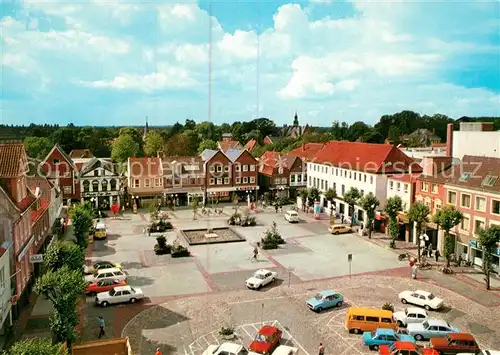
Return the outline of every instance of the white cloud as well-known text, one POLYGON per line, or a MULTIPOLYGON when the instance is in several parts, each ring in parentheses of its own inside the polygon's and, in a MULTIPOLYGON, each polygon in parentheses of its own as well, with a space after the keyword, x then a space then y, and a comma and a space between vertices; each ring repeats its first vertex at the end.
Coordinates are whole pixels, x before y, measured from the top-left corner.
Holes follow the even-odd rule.
POLYGON ((251 59, 257 57, 257 35, 252 31, 241 31, 237 30, 234 34, 225 34, 222 39, 218 44, 219 48, 224 52, 236 58, 251 59))

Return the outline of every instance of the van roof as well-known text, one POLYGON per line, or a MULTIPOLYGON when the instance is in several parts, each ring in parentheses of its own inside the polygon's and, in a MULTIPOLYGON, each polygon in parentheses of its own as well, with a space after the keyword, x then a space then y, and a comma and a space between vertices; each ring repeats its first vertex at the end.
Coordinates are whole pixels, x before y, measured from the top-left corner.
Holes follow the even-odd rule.
POLYGON ((106 225, 104 223, 100 222, 96 224, 96 228, 106 228, 106 225))
POLYGON ((369 316, 380 316, 390 318, 392 317, 393 313, 392 311, 373 308, 360 308, 350 307, 347 313, 348 315, 353 314, 357 314, 369 316))
POLYGON ((98 273, 109 272, 111 272, 122 271, 118 268, 104 268, 106 269, 101 269, 97 270, 98 273))

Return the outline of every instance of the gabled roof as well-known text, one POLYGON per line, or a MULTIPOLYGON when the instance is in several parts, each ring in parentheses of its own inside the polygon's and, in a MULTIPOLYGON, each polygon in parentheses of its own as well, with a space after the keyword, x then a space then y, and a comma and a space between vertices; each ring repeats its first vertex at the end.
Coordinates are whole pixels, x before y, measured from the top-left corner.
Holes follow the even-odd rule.
POLYGON ((161 162, 160 158, 150 157, 143 157, 139 158, 135 157, 131 157, 128 161, 128 165, 130 170, 128 172, 129 176, 135 177, 148 176, 157 176, 161 175, 161 162))
POLYGON ((115 170, 113 165, 111 162, 107 161, 94 157, 91 160, 81 166, 80 175, 83 175, 99 167, 101 167, 115 174, 115 170))
POLYGON ((289 154, 284 154, 280 152, 272 151, 265 151, 259 159, 259 172, 262 174, 271 176, 276 168, 290 169, 297 158, 296 156, 289 154))
POLYGON ((324 145, 324 143, 304 143, 299 147, 291 151, 290 150, 290 154, 309 160, 312 160, 316 154, 324 145))
POLYGON ((223 140, 218 142, 218 148, 224 152, 225 152, 229 149, 241 149, 242 147, 241 143, 235 140, 231 139, 223 139, 223 140))
POLYGON ((43 161, 42 160, 42 165, 46 162, 47 162, 49 158, 53 153, 56 150, 60 152, 61 156, 65 159, 68 164, 76 170, 76 168, 74 164, 72 159, 69 157, 67 153, 65 153, 61 146, 57 143, 56 143, 49 153, 47 155, 43 161))
POLYGON ((393 174, 394 173, 417 172, 421 172, 422 168, 409 157, 404 154, 401 150, 392 145, 342 141, 330 141, 321 149, 316 154, 312 160, 318 163, 328 164, 332 166, 371 173, 393 174))
POLYGON ((76 150, 72 150, 69 155, 72 158, 93 158, 94 156, 92 153, 89 149, 74 149, 76 150))
POLYGON ((250 139, 246 144, 244 147, 244 149, 250 152, 257 146, 257 141, 254 139, 250 139))
POLYGON ((175 168, 175 171, 182 174, 186 174, 193 173, 198 174, 203 171, 203 166, 204 162, 201 157, 197 156, 167 156, 169 157, 162 158, 163 174, 170 174, 175 168), (198 166, 198 169, 187 169, 193 166, 198 166))
POLYGON ((216 150, 209 149, 204 149, 200 155, 203 161, 205 161, 205 162, 211 159, 218 151, 216 150))
POLYGON ((23 144, 0 144, 0 178, 15 178, 24 175, 28 170, 28 162, 26 153, 25 148, 23 144))

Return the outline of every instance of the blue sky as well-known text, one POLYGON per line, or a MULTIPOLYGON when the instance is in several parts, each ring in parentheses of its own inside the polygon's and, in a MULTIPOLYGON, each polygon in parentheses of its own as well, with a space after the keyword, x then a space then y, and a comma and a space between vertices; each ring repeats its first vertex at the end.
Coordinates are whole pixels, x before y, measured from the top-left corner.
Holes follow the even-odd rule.
POLYGON ((210 2, 121 1, 93 0, 81 1, 25 0, 21 2, 2 2, 1 32, 2 48, 2 88, 0 124, 50 123, 88 125, 141 125, 147 115, 151 125, 167 125, 190 118, 199 121, 210 120, 216 123, 251 120, 256 117, 269 117, 279 124, 290 123, 297 110, 302 124, 329 125, 335 120, 377 122, 381 115, 408 109, 428 114, 441 113, 455 117, 489 115, 500 116, 500 2, 474 0, 457 2, 411 1, 324 0, 312 2, 214 0, 210 2))

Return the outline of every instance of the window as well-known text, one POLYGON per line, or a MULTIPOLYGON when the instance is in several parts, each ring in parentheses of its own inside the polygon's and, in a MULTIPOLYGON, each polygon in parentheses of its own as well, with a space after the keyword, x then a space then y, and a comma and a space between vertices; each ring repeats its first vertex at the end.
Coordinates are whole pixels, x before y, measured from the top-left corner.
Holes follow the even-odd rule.
POLYGON ((364 196, 364 191, 362 188, 360 191, 361 196, 364 196))
POLYGON ((244 184, 248 183, 248 177, 243 177, 243 182, 244 184))
POLYGON ((241 168, 242 167, 238 164, 236 164, 235 169, 236 172, 240 172, 241 168))
POLYGON ((461 193, 461 207, 466 208, 470 208, 471 206, 471 196, 468 194, 461 193))
POLYGON ((229 171, 229 166, 225 165, 227 166, 224 166, 224 171, 227 172, 229 171))
POLYGON ((283 169, 284 168, 280 167, 278 169, 278 174, 283 174, 283 169))
POLYGON ((222 166, 221 165, 217 165, 217 172, 222 172, 222 166))
POLYGON ((211 172, 215 172, 215 168, 212 164, 209 168, 210 173, 211 172))
POLYGON ((335 170, 335 175, 338 176, 339 174, 338 175, 339 172, 337 167, 335 170))
POLYGON ((366 317, 366 321, 370 322, 374 322, 378 323, 379 322, 379 318, 378 317, 368 316, 366 317))
POLYGON ((435 209, 436 211, 441 209, 442 207, 441 202, 440 200, 436 200, 434 203, 435 209))
POLYGON ((224 184, 229 184, 229 179, 230 178, 226 177, 224 179, 224 184))
POLYGON ((448 196, 447 203, 449 204, 456 205, 457 193, 453 191, 448 191, 448 196))
POLYGON ((4 291, 7 287, 7 285, 5 285, 5 272, 3 266, 0 270, 0 287, 1 291, 0 294, 3 294, 4 291))
POLYGON ((240 177, 236 177, 236 184, 240 184, 241 182, 241 178, 240 177))
POLYGON ((408 193, 408 184, 404 184, 404 193, 408 193))
POLYGON ((342 185, 341 188, 341 195, 343 196, 345 193, 345 185, 342 185))
POLYGON ((357 174, 358 173, 354 172, 354 178, 356 181, 357 174))
POLYGON ((397 182, 397 191, 400 191, 401 187, 401 186, 400 182, 397 182))
POLYGON ((373 184, 373 176, 370 176, 370 184, 373 184))
POLYGON ((140 180, 138 179, 134 179, 133 182, 133 187, 135 188, 139 188, 140 186, 140 180))
POLYGON ((382 318, 381 321, 383 323, 387 323, 389 324, 393 322, 391 318, 382 318))
POLYGON ((483 220, 475 219, 474 230, 474 234, 477 235, 478 235, 480 230, 485 228, 485 222, 483 220))
POLYGON ((255 183, 255 178, 256 177, 252 176, 248 179, 250 179, 250 183, 255 183))
POLYGON ((249 165, 250 169, 250 171, 255 171, 256 170, 256 166, 254 165, 249 165))
POLYGON ((367 181, 367 175, 365 174, 363 174, 365 184, 367 181))
POLYGON ((429 188, 428 185, 429 184, 425 182, 421 182, 421 190, 427 192, 429 188))
POLYGON ((498 177, 497 176, 487 175, 482 182, 482 186, 491 187, 493 187, 497 181, 498 179, 498 177))
MULTIPOLYGON (((302 182, 302 175, 298 174, 297 177, 297 182, 302 182)), ((304 183, 306 181, 306 177, 304 177, 304 183)))
POLYGON ((438 192, 438 185, 436 184, 432 184, 432 192, 433 194, 437 194, 438 192))
POLYGON ((150 179, 145 179, 144 181, 144 185, 146 188, 150 187, 150 179))
POLYGON ((485 212, 486 210, 486 198, 482 197, 476 196, 475 201, 475 209, 476 211, 485 212))
POLYGON ((241 169, 245 172, 249 171, 248 170, 248 165, 243 165, 242 168, 244 169, 241 169))
POLYGON ((460 225, 460 229, 463 231, 468 232, 470 231, 470 217, 464 214, 463 219, 460 225))
POLYGON ((461 176, 459 180, 460 181, 465 182, 469 180, 472 176, 472 173, 468 172, 464 172, 461 176))
POLYGON ((290 179, 291 183, 295 183, 295 174, 292 174, 290 177, 290 179))
POLYGON ((491 202, 491 213, 493 214, 500 215, 500 201, 492 199, 491 202))
POLYGON ((217 184, 220 185, 221 185, 223 180, 221 179, 223 178, 217 178, 217 184))
POLYGON ((215 183, 215 179, 214 178, 210 178, 210 185, 214 185, 215 183))
POLYGON ((394 184, 393 181, 391 181, 389 182, 390 188, 392 191, 393 189, 394 185, 393 187, 394 184))
POLYGON ((94 175, 95 177, 99 176, 99 171, 98 170, 94 170, 94 175))

